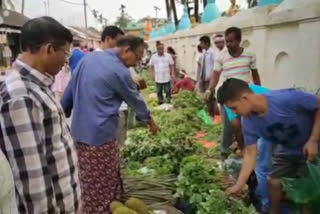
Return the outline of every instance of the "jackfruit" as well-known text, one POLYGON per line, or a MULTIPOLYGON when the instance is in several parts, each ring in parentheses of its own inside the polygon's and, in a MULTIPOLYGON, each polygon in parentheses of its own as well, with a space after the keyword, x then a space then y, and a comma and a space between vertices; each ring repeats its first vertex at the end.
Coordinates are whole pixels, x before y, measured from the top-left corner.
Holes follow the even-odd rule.
POLYGON ((109 208, 112 214, 118 207, 124 207, 126 206, 122 203, 118 201, 112 201, 110 204, 109 208))
POLYGON ((142 214, 149 214, 149 209, 148 207, 143 201, 136 198, 131 198, 127 200, 125 204, 128 208, 135 210, 137 213, 142 214))
POLYGON ((116 208, 114 212, 112 213, 115 214, 138 214, 137 212, 128 208, 124 206, 122 206, 117 208, 116 208))

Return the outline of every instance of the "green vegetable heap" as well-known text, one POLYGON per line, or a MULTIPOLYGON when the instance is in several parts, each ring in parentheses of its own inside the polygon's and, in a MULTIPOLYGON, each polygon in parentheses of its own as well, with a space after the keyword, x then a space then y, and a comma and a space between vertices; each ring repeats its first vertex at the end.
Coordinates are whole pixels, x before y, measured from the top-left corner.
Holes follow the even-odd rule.
MULTIPOLYGON (((211 127, 203 123, 196 113, 205 105, 196 93, 182 91, 173 97, 172 102, 174 110, 167 112, 161 110, 157 110, 157 105, 156 96, 149 94, 155 92, 154 86, 149 87, 151 83, 148 79, 149 88, 141 92, 152 113, 153 117, 160 129, 158 133, 154 136, 150 135, 149 130, 144 127, 140 127, 132 129, 128 132, 128 139, 125 146, 122 149, 122 157, 124 165, 123 174, 130 180, 127 185, 127 195, 137 197, 146 201, 152 196, 155 198, 170 198, 167 193, 173 190, 170 188, 166 187, 165 196, 161 195, 159 190, 150 193, 151 190, 148 185, 144 188, 142 184, 146 184, 148 179, 153 182, 155 178, 159 178, 169 176, 170 182, 173 186, 172 177, 176 180, 175 196, 180 198, 186 201, 195 208, 197 214, 250 214, 256 213, 252 207, 246 207, 242 201, 231 199, 224 194, 224 181, 226 177, 219 166, 219 161, 214 159, 218 157, 219 153, 219 147, 217 146, 209 150, 205 149, 202 145, 197 142, 195 136, 197 132, 203 132, 207 134, 204 140, 218 142, 221 134, 221 125, 215 125, 211 127), (138 182, 144 181, 140 185, 136 184, 134 179, 138 182), (139 186, 139 192, 134 188, 139 186)), ((164 185, 153 184, 155 187, 164 185)))

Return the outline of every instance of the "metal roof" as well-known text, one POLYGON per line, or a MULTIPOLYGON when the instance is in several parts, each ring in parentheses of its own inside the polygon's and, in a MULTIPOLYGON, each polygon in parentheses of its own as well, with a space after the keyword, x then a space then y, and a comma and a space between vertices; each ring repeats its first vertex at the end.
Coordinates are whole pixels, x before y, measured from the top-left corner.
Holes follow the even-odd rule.
POLYGON ((4 10, 3 12, 3 16, 1 18, 4 20, 0 20, 3 22, 0 22, 0 28, 11 28, 20 29, 23 25, 23 24, 29 20, 29 18, 23 15, 22 14, 15 11, 8 10, 4 10))

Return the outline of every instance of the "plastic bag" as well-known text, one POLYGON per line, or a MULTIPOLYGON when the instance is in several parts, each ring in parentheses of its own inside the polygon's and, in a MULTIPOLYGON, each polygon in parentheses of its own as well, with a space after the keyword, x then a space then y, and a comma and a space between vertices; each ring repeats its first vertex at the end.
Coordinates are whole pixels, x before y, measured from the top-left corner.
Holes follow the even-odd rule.
POLYGON ((201 118, 204 123, 210 126, 213 126, 214 125, 211 118, 210 118, 204 109, 202 109, 197 112, 197 116, 201 118))
POLYGON ((314 209, 319 206, 320 198, 320 160, 319 158, 314 162, 307 161, 308 175, 302 178, 281 178, 280 180, 283 187, 283 191, 287 194, 285 195, 296 204, 306 206, 314 209))

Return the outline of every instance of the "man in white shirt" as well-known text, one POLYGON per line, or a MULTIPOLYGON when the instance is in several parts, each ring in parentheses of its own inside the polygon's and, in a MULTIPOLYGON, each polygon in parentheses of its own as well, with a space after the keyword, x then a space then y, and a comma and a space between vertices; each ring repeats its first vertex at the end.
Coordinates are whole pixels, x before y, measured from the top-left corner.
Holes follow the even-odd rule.
POLYGON ((164 52, 164 45, 161 43, 157 45, 157 53, 152 56, 150 64, 151 64, 151 77, 156 83, 158 102, 159 105, 163 104, 163 91, 165 92, 168 104, 171 100, 171 79, 175 79, 174 68, 174 63, 172 58, 170 54, 164 52))
MULTIPOLYGON (((214 67, 214 51, 211 45, 210 37, 206 36, 202 36, 200 39, 200 45, 202 49, 202 57, 200 60, 200 66, 198 70, 197 81, 197 87, 201 93, 203 93, 207 90, 209 86, 210 78, 212 76, 214 67)), ((206 101, 208 112, 210 116, 214 116, 214 97, 213 95, 208 99, 206 101)))

